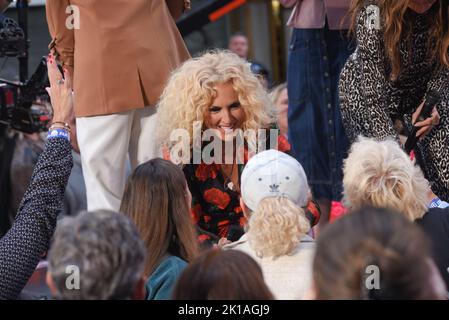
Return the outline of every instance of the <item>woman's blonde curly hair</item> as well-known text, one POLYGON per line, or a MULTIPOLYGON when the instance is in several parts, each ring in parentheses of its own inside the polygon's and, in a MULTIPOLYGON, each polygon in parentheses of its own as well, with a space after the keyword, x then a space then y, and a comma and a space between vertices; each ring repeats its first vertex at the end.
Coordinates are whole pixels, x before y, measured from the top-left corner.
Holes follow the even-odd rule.
POLYGON ((248 222, 248 228, 247 232, 249 243, 259 257, 271 257, 275 258, 280 256, 292 254, 304 236, 311 228, 310 223, 305 216, 305 211, 286 197, 271 197, 265 199, 260 202, 255 212, 252 212, 248 222))
POLYGON ((368 206, 393 209, 403 214, 412 221, 423 216, 427 210, 428 202, 427 195, 430 190, 429 184, 419 167, 414 165, 408 156, 394 140, 381 141, 360 137, 358 141, 353 144, 348 157, 344 162, 344 177, 343 182, 345 199, 351 208, 356 209, 368 206))
POLYGON ((246 130, 251 129, 255 130, 267 128, 275 121, 275 112, 266 92, 257 77, 251 72, 249 63, 230 51, 220 50, 213 50, 205 53, 198 57, 188 60, 172 73, 159 101, 158 106, 158 140, 170 150, 175 145, 170 139, 171 133, 178 129, 183 129, 188 131, 190 135, 190 150, 193 146, 193 121, 200 121, 204 124, 204 115, 217 95, 215 88, 216 84, 231 83, 238 96, 242 108, 245 114, 245 120, 241 129, 246 130))

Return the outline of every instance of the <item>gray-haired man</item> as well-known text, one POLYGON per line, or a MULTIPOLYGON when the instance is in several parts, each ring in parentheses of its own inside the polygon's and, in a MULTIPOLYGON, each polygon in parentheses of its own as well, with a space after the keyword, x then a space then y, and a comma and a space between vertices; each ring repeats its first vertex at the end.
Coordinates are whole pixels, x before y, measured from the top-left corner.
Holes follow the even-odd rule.
POLYGON ((61 221, 55 232, 48 258, 49 264, 47 275, 47 283, 54 298, 68 300, 107 300, 116 299, 120 300, 131 299, 141 300, 145 298, 145 280, 143 276, 145 253, 144 245, 133 223, 125 216, 119 213, 107 211, 84 212, 75 217, 67 217, 61 221))

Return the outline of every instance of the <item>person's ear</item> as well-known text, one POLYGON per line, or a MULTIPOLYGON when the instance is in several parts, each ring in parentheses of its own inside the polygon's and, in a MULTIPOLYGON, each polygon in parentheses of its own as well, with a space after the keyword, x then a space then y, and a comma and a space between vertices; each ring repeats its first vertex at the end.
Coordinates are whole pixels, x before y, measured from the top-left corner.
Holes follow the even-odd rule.
POLYGON ((146 279, 143 275, 138 281, 134 289, 133 295, 132 298, 134 300, 145 300, 146 298, 146 291, 145 287, 146 279))
POLYGON ((46 276, 46 283, 48 287, 49 288, 52 295, 52 297, 56 297, 58 292, 57 288, 53 280, 49 271, 47 271, 46 276))

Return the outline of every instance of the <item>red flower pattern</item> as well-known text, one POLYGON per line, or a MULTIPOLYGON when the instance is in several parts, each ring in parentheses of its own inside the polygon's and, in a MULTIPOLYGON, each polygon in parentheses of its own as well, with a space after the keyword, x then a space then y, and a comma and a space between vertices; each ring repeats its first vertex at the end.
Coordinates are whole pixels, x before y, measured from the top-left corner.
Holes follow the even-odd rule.
POLYGON ((191 211, 191 215, 193 220, 195 224, 197 224, 200 218, 203 214, 202 209, 200 205, 201 204, 196 204, 196 205, 192 207, 191 211))
POLYGON ((216 166, 214 165, 208 165, 204 163, 200 163, 202 164, 199 164, 195 172, 195 175, 199 181, 203 182, 210 178, 210 179, 214 179, 217 177, 217 173, 216 166))
POLYGON ((204 199, 208 202, 215 205, 220 209, 223 210, 227 207, 231 199, 228 193, 222 191, 216 188, 212 188, 210 189, 205 191, 204 194, 204 199))
POLYGON ((278 150, 284 152, 286 152, 290 150, 291 148, 291 146, 287 139, 283 136, 284 135, 279 134, 278 139, 278 150))
POLYGON ((204 234, 200 234, 198 237, 198 239, 200 243, 210 240, 212 238, 208 235, 204 234))

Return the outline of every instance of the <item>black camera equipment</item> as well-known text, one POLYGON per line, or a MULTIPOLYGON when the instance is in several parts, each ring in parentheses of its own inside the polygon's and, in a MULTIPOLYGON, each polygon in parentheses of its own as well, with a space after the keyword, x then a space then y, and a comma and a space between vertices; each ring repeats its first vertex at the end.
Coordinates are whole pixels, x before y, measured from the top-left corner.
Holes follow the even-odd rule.
POLYGON ((19 59, 19 82, 4 79, 0 79, 0 122, 22 132, 31 133, 45 131, 50 120, 48 112, 43 108, 36 108, 32 107, 34 101, 40 96, 48 96, 45 89, 48 85, 48 79, 46 67, 46 58, 42 59, 34 74, 28 79, 28 30, 27 20, 28 0, 17 0, 17 5, 19 25, 13 20, 0 14, 0 57, 15 57, 19 59))

